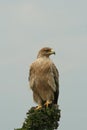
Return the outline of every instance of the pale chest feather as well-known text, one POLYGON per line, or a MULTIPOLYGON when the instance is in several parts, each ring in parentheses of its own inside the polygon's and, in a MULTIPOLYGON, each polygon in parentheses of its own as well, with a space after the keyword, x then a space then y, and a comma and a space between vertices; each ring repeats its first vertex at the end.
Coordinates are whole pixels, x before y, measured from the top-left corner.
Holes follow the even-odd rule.
POLYGON ((40 74, 47 73, 49 70, 50 72, 52 61, 48 58, 39 58, 34 62, 33 67, 33 68, 36 74, 40 74))
POLYGON ((53 68, 52 69, 53 65, 52 61, 48 58, 46 59, 42 58, 38 58, 35 62, 32 63, 30 70, 30 87, 33 88, 36 83, 37 86, 37 84, 45 82, 46 84, 50 85, 53 90, 54 90, 55 92, 56 88, 54 79, 53 68))

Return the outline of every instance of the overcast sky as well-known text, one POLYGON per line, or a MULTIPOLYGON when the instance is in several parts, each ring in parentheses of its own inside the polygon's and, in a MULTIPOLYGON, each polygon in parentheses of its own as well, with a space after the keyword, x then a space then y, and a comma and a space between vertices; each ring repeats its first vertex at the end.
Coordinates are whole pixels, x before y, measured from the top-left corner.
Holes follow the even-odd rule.
POLYGON ((43 0, 0 0, 0 130, 15 130, 13 129, 21 127, 25 117, 26 117, 26 113, 31 107, 36 105, 33 100, 32 96, 32 92, 29 87, 28 82, 28 74, 30 65, 36 58, 37 53, 39 49, 45 46, 51 47, 56 51, 56 55, 50 57, 56 65, 59 71, 60 75, 60 92, 59 103, 61 111, 61 118, 60 123, 59 130, 87 130, 87 1, 85 0, 43 0))

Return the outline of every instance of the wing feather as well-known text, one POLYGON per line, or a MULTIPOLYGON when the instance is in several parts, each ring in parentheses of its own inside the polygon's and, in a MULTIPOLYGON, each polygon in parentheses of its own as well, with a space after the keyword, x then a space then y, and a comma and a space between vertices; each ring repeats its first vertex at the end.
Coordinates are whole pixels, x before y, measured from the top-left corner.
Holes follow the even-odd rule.
POLYGON ((48 76, 48 83, 52 90, 53 90, 54 94, 54 103, 57 104, 57 102, 59 94, 59 73, 55 65, 54 64, 53 62, 50 66, 50 72, 48 76))
POLYGON ((56 85, 56 91, 54 93, 54 102, 56 105, 58 100, 59 94, 59 73, 55 65, 53 63, 52 65, 53 71, 55 83, 56 85))
POLYGON ((30 84, 30 88, 33 89, 35 82, 35 76, 34 76, 35 74, 33 62, 31 66, 30 65, 29 75, 28 79, 30 84))

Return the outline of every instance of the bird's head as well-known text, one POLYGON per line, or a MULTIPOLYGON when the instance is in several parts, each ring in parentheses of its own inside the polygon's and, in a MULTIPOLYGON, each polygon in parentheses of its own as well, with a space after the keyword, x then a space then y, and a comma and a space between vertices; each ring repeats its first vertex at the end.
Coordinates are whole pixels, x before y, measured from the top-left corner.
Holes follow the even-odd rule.
POLYGON ((37 58, 42 57, 48 57, 53 54, 55 54, 55 52, 52 48, 48 47, 45 47, 41 49, 38 53, 37 58))

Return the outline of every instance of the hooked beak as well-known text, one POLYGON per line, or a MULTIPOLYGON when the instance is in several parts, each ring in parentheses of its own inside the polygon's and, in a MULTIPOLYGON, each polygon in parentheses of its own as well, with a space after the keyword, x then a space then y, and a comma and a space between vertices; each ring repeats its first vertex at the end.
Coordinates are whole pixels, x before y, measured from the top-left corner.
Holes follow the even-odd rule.
POLYGON ((56 54, 54 50, 52 49, 51 48, 50 54, 56 54))

